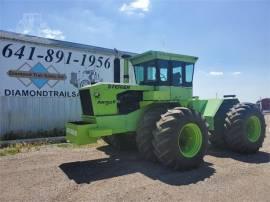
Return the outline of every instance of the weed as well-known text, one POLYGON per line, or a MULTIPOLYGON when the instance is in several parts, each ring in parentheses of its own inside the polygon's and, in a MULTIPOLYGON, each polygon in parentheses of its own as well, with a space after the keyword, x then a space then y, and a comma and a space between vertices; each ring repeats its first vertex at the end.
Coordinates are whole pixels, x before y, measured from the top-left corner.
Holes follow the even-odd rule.
POLYGON ((33 151, 33 150, 35 151, 40 150, 40 146, 44 145, 42 144, 28 144, 22 143, 24 144, 19 144, 11 145, 7 147, 3 148, 0 149, 0 156, 14 155, 18 153, 25 152, 33 151))

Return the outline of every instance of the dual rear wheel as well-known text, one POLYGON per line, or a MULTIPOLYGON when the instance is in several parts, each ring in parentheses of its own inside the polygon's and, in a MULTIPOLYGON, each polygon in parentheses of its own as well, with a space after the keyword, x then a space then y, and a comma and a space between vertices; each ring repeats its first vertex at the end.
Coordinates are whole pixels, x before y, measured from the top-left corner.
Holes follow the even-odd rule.
POLYGON ((243 153, 253 153, 257 152, 262 145, 265 137, 265 130, 266 126, 264 116, 260 111, 255 104, 249 103, 238 103, 230 108, 225 114, 222 124, 219 127, 215 129, 217 131, 212 131, 211 134, 210 140, 212 144, 218 147, 221 145, 216 143, 222 142, 222 146, 236 152, 243 153))

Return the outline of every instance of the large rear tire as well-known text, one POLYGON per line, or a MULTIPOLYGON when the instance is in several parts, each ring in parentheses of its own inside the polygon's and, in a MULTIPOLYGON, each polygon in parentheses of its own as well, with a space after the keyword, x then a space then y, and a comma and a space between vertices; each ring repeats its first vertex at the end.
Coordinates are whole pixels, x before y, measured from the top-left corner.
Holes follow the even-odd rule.
POLYGON ((153 133, 154 138, 153 142, 154 150, 155 154, 160 162, 165 165, 174 169, 179 170, 185 170, 195 168, 201 165, 208 146, 208 131, 206 122, 202 118, 198 113, 190 109, 182 107, 176 107, 163 115, 156 125, 156 129, 153 133))
POLYGON ((265 137, 265 130, 266 126, 264 116, 256 106, 255 104, 249 103, 241 103, 236 105, 227 113, 227 117, 225 120, 225 141, 228 147, 233 151, 241 153, 253 153, 257 152, 262 145, 265 137))
POLYGON ((141 155, 144 159, 152 161, 156 161, 157 160, 153 150, 154 150, 152 143, 153 137, 152 131, 156 128, 156 122, 160 119, 161 115, 167 111, 167 107, 163 106, 156 106, 146 110, 143 116, 138 125, 138 127, 136 133, 136 141, 138 150, 141 155))
POLYGON ((211 130, 210 133, 209 140, 214 147, 219 148, 226 148, 226 143, 224 139, 225 123, 225 121, 226 115, 233 106, 240 102, 236 99, 225 99, 220 107, 217 112, 214 119, 214 130, 211 130))

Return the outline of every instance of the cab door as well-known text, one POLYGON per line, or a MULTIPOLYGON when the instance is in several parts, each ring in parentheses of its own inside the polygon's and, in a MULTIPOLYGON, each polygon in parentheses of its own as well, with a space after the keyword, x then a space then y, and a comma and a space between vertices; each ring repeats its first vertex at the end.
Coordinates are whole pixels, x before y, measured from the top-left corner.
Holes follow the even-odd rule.
POLYGON ((193 68, 193 63, 192 66, 191 66, 185 63, 177 61, 172 61, 171 64, 171 70, 172 68, 171 75, 171 99, 174 100, 184 100, 191 99, 192 97, 192 88, 193 68))

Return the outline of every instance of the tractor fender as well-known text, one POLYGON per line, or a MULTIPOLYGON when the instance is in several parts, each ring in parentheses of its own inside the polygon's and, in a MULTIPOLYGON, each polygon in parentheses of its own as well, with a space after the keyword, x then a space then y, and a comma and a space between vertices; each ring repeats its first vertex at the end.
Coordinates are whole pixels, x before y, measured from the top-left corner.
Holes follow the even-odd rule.
POLYGON ((239 100, 234 98, 232 99, 214 99, 200 100, 198 99, 192 100, 190 104, 193 109, 201 114, 206 120, 209 126, 209 130, 214 130, 215 128, 215 118, 217 115, 218 111, 223 110, 221 109, 231 107, 234 105, 240 102, 239 101, 239 100))

